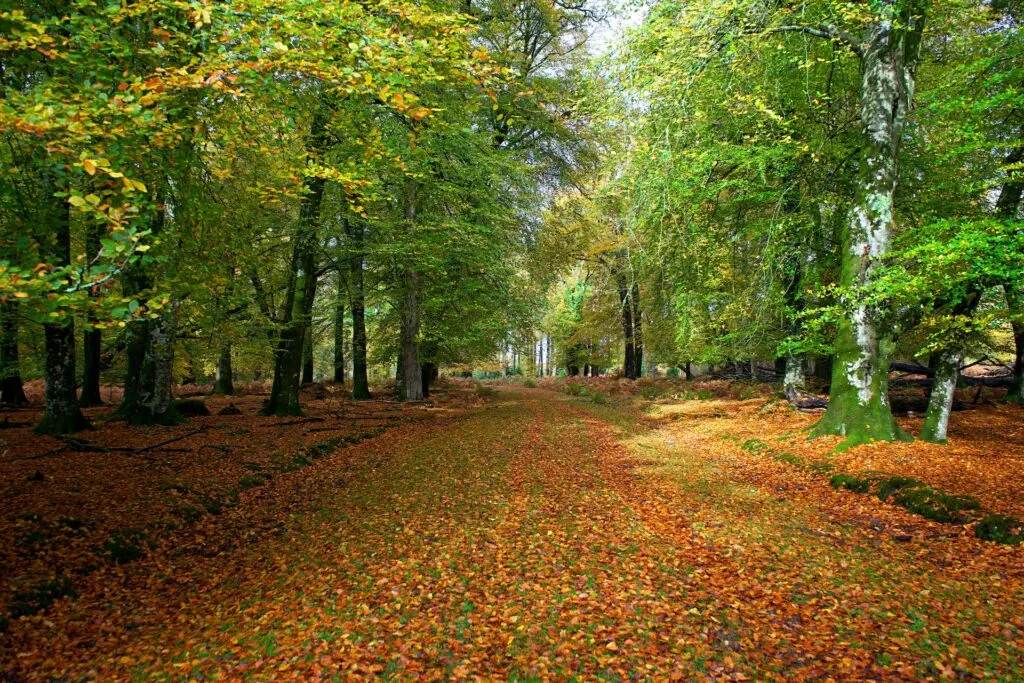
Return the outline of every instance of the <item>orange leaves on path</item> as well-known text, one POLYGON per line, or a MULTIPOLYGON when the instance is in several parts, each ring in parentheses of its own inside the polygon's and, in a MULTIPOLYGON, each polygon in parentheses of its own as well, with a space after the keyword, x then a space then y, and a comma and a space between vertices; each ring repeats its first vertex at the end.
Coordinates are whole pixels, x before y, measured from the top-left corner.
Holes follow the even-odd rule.
POLYGON ((78 600, 60 603, 43 615, 15 621, 4 640, 4 667, 29 677, 125 679, 327 680, 387 676, 400 679, 545 679, 887 680, 982 676, 1019 677, 1024 653, 1021 551, 946 532, 879 500, 833 490, 823 478, 737 447, 735 439, 758 426, 763 439, 788 418, 756 411, 765 401, 685 402, 679 419, 540 390, 505 391, 472 411, 395 429, 293 472, 295 483, 279 496, 241 500, 229 517, 274 519, 273 528, 208 557, 159 546, 143 559, 91 575, 78 600))

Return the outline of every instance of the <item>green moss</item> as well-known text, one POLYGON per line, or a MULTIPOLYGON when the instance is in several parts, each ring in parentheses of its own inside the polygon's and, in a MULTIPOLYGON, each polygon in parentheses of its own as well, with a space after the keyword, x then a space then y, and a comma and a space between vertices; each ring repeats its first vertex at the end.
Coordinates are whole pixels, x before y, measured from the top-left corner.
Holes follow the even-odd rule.
POLYGON ((893 502, 907 509, 928 519, 943 523, 962 523, 968 521, 968 517, 964 513, 980 509, 980 504, 974 499, 964 496, 956 496, 922 486, 914 488, 908 488, 897 491, 893 497, 893 502))
POLYGON ((140 559, 145 553, 149 541, 142 530, 134 528, 115 530, 103 545, 103 552, 112 560, 117 563, 128 563, 140 559))
POLYGON ((823 475, 834 471, 835 467, 832 463, 822 462, 808 463, 808 469, 813 473, 823 475))
POLYGON ((754 438, 750 438, 743 442, 740 447, 743 450, 750 453, 756 453, 768 450, 768 445, 760 439, 754 438))
POLYGON ((981 539, 1006 544, 1019 544, 1024 542, 1024 522, 1014 517, 994 514, 990 514, 981 520, 975 527, 975 535, 981 539))
POLYGON ((56 578, 32 585, 25 589, 16 592, 12 597, 10 608, 11 615, 17 617, 34 615, 47 608, 60 599, 67 597, 77 597, 77 593, 69 579, 61 577, 56 578))
POLYGON ((922 482, 909 477, 895 476, 883 479, 878 483, 876 491, 878 498, 883 501, 887 501, 895 492, 905 489, 919 487, 923 486, 922 482))
POLYGON ((772 456, 775 460, 798 466, 802 466, 805 462, 803 458, 787 452, 777 452, 772 456))
POLYGON ((834 474, 830 480, 830 485, 836 489, 844 489, 859 493, 866 493, 871 487, 871 479, 858 477, 852 475, 840 474, 834 474))

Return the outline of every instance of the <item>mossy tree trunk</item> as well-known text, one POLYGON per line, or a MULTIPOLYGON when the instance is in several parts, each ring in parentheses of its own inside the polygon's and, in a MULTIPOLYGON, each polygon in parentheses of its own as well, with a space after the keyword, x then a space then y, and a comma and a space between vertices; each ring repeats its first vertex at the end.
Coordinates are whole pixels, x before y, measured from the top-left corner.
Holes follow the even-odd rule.
MULTIPOLYGON (((887 0, 877 3, 875 20, 866 28, 866 35, 859 52, 862 62, 861 101, 862 148, 855 200, 844 224, 840 282, 848 291, 872 284, 878 265, 888 255, 893 221, 893 198, 898 179, 898 158, 903 128, 912 102, 922 32, 924 27, 923 2, 887 0)), ((835 346, 829 408, 813 430, 817 434, 837 434, 845 437, 841 449, 875 440, 888 441, 909 438, 897 427, 888 402, 888 372, 894 345, 892 329, 878 309, 859 301, 848 302, 850 311, 839 324, 835 346)))
MULTIPOLYGON (((306 336, 310 321, 316 289, 316 268, 317 234, 326 181, 321 177, 312 177, 307 184, 307 190, 300 203, 298 224, 294 238, 285 308, 275 355, 275 366, 270 398, 263 410, 264 415, 295 416, 302 414, 299 396, 301 369, 306 336)), ((311 160, 322 157, 327 147, 326 111, 322 105, 314 115, 310 131, 308 155, 311 160)))
POLYGON ((20 406, 28 403, 24 390, 20 370, 19 346, 18 304, 14 299, 0 303, 0 404, 12 406, 20 406))
MULTIPOLYGON (((44 324, 45 346, 44 376, 45 382, 45 408, 43 418, 35 428, 37 434, 59 435, 73 433, 89 427, 88 422, 79 408, 76 389, 75 338, 73 318, 69 315, 56 322, 44 324)), ((51 233, 45 236, 49 242, 46 246, 50 263, 57 268, 70 264, 71 237, 70 204, 62 199, 53 197, 58 191, 58 183, 50 181, 49 185, 51 212, 51 233)))
POLYGON ((303 346, 303 359, 301 384, 312 384, 314 381, 314 362, 313 353, 314 349, 313 340, 313 326, 311 320, 306 329, 303 346))
POLYGON ((950 349, 937 354, 934 380, 920 437, 922 440, 934 443, 946 443, 948 423, 957 384, 961 359, 960 349, 950 349))
MULTIPOLYGON (((963 356, 964 339, 952 340, 947 348, 933 355, 930 361, 935 371, 933 385, 929 399, 921 434, 921 439, 933 443, 946 443, 948 424, 960 372, 960 366, 963 356)), ((971 318, 980 302, 981 291, 969 291, 963 300, 953 307, 951 313, 954 318, 971 318)))

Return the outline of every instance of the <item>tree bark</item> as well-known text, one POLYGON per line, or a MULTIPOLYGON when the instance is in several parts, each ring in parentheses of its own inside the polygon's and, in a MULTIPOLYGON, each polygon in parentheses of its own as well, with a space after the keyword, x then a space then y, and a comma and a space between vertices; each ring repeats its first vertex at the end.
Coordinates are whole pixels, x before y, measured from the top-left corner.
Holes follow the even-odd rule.
MULTIPOLYGON (((324 177, 313 177, 308 182, 307 192, 301 200, 297 233, 294 239, 287 299, 276 353, 274 375, 270 398, 263 410, 264 415, 295 416, 302 414, 299 396, 300 376, 305 340, 310 321, 316 289, 316 240, 325 186, 324 177)), ((326 146, 326 112, 322 104, 312 120, 307 157, 314 159, 323 156, 326 146)))
MULTIPOLYGON (((86 428, 90 425, 79 408, 76 392, 75 339, 73 319, 68 315, 63 321, 44 324, 45 344, 44 376, 45 380, 45 408, 43 418, 35 428, 37 434, 59 435, 73 433, 86 428)), ((51 192, 48 200, 54 203, 51 239, 52 243, 48 245, 50 263, 57 268, 70 264, 71 235, 70 206, 65 200, 52 197, 57 191, 57 183, 49 183, 51 192)))
POLYGON ((632 325, 634 344, 634 356, 633 365, 636 379, 643 375, 644 366, 643 362, 644 354, 642 321, 639 284, 634 280, 632 285, 630 297, 631 303, 631 310, 633 318, 632 325))
POLYGON ((306 327, 303 345, 303 359, 301 384, 305 385, 314 383, 313 332, 313 328, 311 322, 306 327))
MULTIPOLYGON (((90 316, 89 325, 83 333, 83 379, 79 402, 82 407, 90 407, 103 405, 100 388, 101 376, 102 331, 94 326, 95 320, 90 316)), ((90 226, 86 239, 86 247, 87 257, 91 259, 97 255, 101 249, 102 225, 96 225, 90 226)), ((99 292, 90 290, 89 297, 94 298, 99 297, 99 292)))
POLYGON ((935 379, 931 392, 921 433, 922 440, 934 443, 946 443, 948 422, 953 402, 959 371, 961 356, 959 349, 951 349, 939 353, 937 358, 935 379))
POLYGON ((623 362, 623 377, 630 379, 637 379, 634 328, 634 316, 632 310, 630 292, 625 274, 620 268, 616 273, 615 277, 620 303, 623 333, 625 342, 625 348, 623 362))
MULTIPOLYGON (((1006 282, 1003 287, 1008 306, 1015 345, 1015 359, 1010 387, 1004 401, 1024 405, 1024 290, 1019 282, 1006 282)), ((1024 180, 1014 179, 1003 184, 995 209, 996 217, 1003 220, 1016 219, 1024 190, 1024 180)), ((1024 146, 1013 149, 1005 161, 1006 166, 1016 165, 1024 161, 1024 146)))
POLYGON ((419 298, 420 294, 420 274, 410 269, 405 272, 403 297, 401 303, 400 340, 400 365, 402 369, 401 383, 399 389, 402 400, 420 400, 424 398, 419 351, 418 337, 420 325, 419 298))
MULTIPOLYGON (((420 400, 424 398, 419 349, 420 312, 421 274, 413 267, 407 267, 404 273, 403 292, 400 309, 400 363, 402 370, 401 381, 399 385, 400 398, 404 400, 420 400)), ((405 185, 404 201, 405 219, 410 226, 416 221, 418 187, 415 181, 408 179, 405 185)))
POLYGON ((18 335, 19 331, 18 318, 18 303, 14 300, 9 300, 0 304, 0 404, 12 406, 20 406, 28 403, 23 387, 23 383, 20 373, 18 335))
MULTIPOLYGON (((843 246, 840 282, 846 289, 870 285, 876 277, 877 264, 889 253, 893 214, 893 198, 898 179, 898 156, 903 127, 912 102, 921 37, 924 25, 923 2, 881 0, 874 11, 881 14, 869 25, 861 54, 862 64, 861 100, 862 148, 856 199, 843 227, 843 246)), ((881 312, 860 302, 851 302, 851 310, 838 326, 828 410, 814 428, 814 434, 837 434, 845 437, 840 449, 875 440, 909 439, 895 423, 888 401, 888 368, 894 345, 891 326, 882 319, 881 312)))
POLYGON ((334 312, 334 347, 333 370, 333 382, 344 385, 345 379, 345 354, 344 350, 345 334, 344 322, 346 309, 345 304, 346 290, 344 277, 343 273, 339 272, 337 278, 335 311, 334 312))
POLYGON ((226 342, 222 347, 218 357, 216 369, 215 379, 212 394, 230 395, 234 394, 233 379, 232 356, 232 346, 230 342, 226 342))
POLYGON ((348 265, 349 271, 348 284, 350 308, 353 322, 352 331, 352 397, 356 400, 365 400, 370 398, 367 369, 364 286, 365 239, 364 226, 360 223, 354 224, 346 220, 344 225, 348 241, 348 265))

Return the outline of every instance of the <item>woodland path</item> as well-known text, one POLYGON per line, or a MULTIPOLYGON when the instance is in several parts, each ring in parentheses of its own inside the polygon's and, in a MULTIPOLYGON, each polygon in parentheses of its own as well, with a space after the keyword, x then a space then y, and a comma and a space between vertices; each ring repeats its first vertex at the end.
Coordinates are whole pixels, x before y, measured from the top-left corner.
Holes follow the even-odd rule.
POLYGON ((942 539, 906 543, 885 531, 895 517, 835 519, 837 494, 824 485, 783 477, 779 463, 754 467, 739 456, 721 456, 722 441, 711 419, 661 426, 615 407, 590 405, 544 390, 507 389, 480 410, 438 424, 404 427, 353 448, 365 449, 367 466, 357 473, 333 471, 329 457, 310 469, 317 482, 307 510, 292 514, 278 533, 214 558, 150 557, 16 634, 22 672, 29 677, 204 680, 337 680, 383 675, 398 679, 472 676, 522 680, 567 679, 898 679, 987 670, 1010 680, 1023 664, 1019 574, 973 559, 955 566, 942 539))

